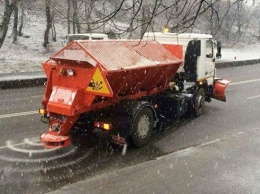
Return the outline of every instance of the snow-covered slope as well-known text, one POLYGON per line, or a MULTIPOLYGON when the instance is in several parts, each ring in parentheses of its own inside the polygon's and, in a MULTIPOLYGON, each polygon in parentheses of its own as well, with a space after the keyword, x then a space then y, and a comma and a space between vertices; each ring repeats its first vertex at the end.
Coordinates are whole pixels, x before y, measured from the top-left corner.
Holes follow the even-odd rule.
POLYGON ((31 11, 29 15, 27 12, 22 33, 23 31, 23 36, 18 38, 17 44, 12 44, 11 39, 7 37, 10 36, 12 29, 12 25, 9 25, 7 36, 4 43, 0 49, 0 74, 5 73, 17 72, 21 72, 42 71, 41 63, 45 60, 63 47, 62 42, 64 37, 66 33, 66 29, 62 26, 58 24, 55 25, 57 34, 57 42, 53 42, 50 35, 50 46, 47 50, 42 46, 45 28, 46 28, 46 21, 44 13, 35 12, 31 11))

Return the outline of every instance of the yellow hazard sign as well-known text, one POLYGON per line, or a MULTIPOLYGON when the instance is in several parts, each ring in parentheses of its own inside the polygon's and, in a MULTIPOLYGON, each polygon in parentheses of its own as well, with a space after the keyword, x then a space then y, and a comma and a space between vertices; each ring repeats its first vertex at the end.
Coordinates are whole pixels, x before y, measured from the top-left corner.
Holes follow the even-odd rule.
POLYGON ((96 68, 96 69, 92 78, 87 88, 87 91, 90 92, 92 92, 101 95, 111 96, 111 92, 112 93, 109 86, 106 82, 100 70, 100 68, 96 68))

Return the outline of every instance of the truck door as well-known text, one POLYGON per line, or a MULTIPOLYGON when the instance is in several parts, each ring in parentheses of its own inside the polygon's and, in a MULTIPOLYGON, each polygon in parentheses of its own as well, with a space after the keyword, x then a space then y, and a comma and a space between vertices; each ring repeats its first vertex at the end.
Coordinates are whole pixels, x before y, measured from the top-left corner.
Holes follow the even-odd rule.
MULTIPOLYGON (((205 77, 208 78, 213 78, 214 74, 215 64, 214 49, 213 51, 214 47, 213 40, 209 39, 210 40, 206 40, 206 51, 205 68, 205 77)), ((209 79, 212 80, 213 82, 213 79, 209 79)), ((209 84, 211 84, 210 82, 209 84)))

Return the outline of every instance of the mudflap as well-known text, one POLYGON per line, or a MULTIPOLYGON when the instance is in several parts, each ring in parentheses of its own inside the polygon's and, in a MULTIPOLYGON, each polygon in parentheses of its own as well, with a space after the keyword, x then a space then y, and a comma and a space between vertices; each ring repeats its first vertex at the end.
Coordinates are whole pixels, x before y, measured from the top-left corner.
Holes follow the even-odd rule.
POLYGON ((213 93, 211 97, 216 99, 222 101, 226 102, 225 90, 228 85, 231 81, 222 79, 215 79, 214 82, 214 88, 213 93))

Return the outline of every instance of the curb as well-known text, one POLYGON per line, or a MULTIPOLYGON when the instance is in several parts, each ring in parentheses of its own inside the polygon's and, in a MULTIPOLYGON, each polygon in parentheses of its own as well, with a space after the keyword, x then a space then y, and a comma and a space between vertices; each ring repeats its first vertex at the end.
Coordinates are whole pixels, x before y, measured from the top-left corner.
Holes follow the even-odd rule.
MULTIPOLYGON (((8 89, 19 88, 28 87, 43 86, 43 85, 47 80, 46 76, 43 71, 41 72, 35 72, 15 73, 11 73, 0 75, 0 89, 8 89)), ((221 68, 227 68, 240 66, 253 65, 259 63, 260 63, 260 59, 253 59, 251 60, 236 61, 216 62, 216 63, 215 67, 220 69, 221 68)))
POLYGON ((18 88, 29 87, 42 86, 47 80, 45 73, 43 71, 41 72, 33 72, 15 73, 11 73, 0 75, 0 89, 5 89, 18 88))
POLYGON ((4 81, 0 81, 0 89, 6 89, 19 88, 28 87, 43 86, 44 84, 47 80, 47 78, 33 78, 31 79, 24 79, 12 80, 4 81))
POLYGON ((240 66, 253 65, 259 63, 260 63, 260 59, 251 59, 251 60, 235 61, 218 62, 217 61, 215 67, 218 68, 224 68, 235 67, 240 66))

